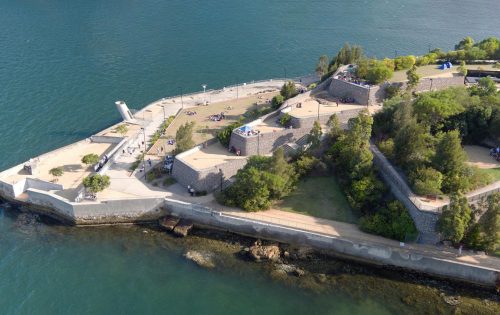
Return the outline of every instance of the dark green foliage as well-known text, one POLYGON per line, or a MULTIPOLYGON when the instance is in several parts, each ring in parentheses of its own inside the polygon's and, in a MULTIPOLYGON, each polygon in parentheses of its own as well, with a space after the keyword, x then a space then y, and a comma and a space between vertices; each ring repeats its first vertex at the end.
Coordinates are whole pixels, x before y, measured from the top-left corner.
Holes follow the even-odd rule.
POLYGON ((485 77, 480 79, 479 78, 478 84, 471 87, 470 90, 471 95, 476 95, 481 97, 498 95, 498 91, 497 90, 495 81, 489 77, 485 77))
POLYGON ((374 58, 370 60, 361 60, 358 64, 357 73, 358 77, 366 80, 372 84, 378 84, 390 79, 393 75, 394 71, 393 69, 387 66, 387 64, 382 61, 375 60, 374 58))
POLYGON ((343 131, 342 126, 341 128, 340 122, 337 115, 335 114, 334 114, 329 117, 327 124, 328 128, 329 126, 328 134, 333 142, 334 141, 336 140, 342 135, 343 131))
POLYGON ((452 174, 459 173, 465 168, 465 163, 467 159, 467 155, 461 146, 461 141, 459 131, 453 130, 443 134, 439 136, 439 141, 436 146, 436 150, 434 158, 434 164, 438 170, 442 173, 446 175, 452 174))
POLYGON ((410 180, 414 192, 419 195, 437 195, 442 193, 441 188, 443 180, 443 175, 438 171, 432 168, 428 167, 426 168, 420 168, 410 174, 410 180))
POLYGON ((385 93, 386 99, 391 99, 394 97, 399 95, 401 89, 400 88, 398 85, 389 85, 385 87, 385 93))
POLYGON ((152 136, 149 141, 151 145, 155 143, 156 143, 161 136, 164 131, 165 133, 165 131, 175 118, 175 116, 170 116, 161 124, 159 129, 155 131, 155 132, 152 136))
POLYGON ((296 89, 295 84, 293 81, 287 81, 282 87, 280 91, 280 95, 286 100, 293 97, 297 95, 298 93, 296 89))
POLYGON ((321 55, 319 59, 315 69, 315 71, 319 77, 321 77, 328 72, 329 60, 328 56, 326 55, 321 55))
POLYGON ((339 66, 344 65, 356 63, 360 60, 364 58, 363 50, 361 46, 353 45, 352 47, 349 43, 345 43, 343 47, 339 51, 337 55, 332 59, 329 65, 329 72, 333 73, 333 72, 337 70, 339 66))
POLYGON ((444 208, 441 216, 438 222, 438 228, 444 238, 458 244, 464 236, 472 215, 471 209, 465 197, 459 193, 451 195, 450 204, 444 208))
POLYGON ((397 163, 407 170, 414 170, 420 165, 427 163, 429 161, 432 154, 431 146, 432 142, 432 138, 428 130, 428 128, 413 121, 398 131, 394 140, 394 156, 397 163))
POLYGON ((90 192, 95 193, 102 191, 110 186, 110 180, 109 176, 105 175, 95 174, 87 177, 83 180, 83 184, 86 189, 90 192))
POLYGON ((83 157, 81 160, 82 162, 83 163, 87 165, 93 165, 99 162, 99 156, 96 154, 88 154, 84 156, 83 157))
POLYGON ((310 132, 308 142, 309 140, 310 145, 310 149, 313 150, 318 149, 321 143, 321 138, 323 133, 319 121, 315 121, 313 127, 310 132))
POLYGON ((500 246, 500 193, 492 194, 488 199, 488 208, 487 212, 483 216, 482 221, 482 227, 484 234, 483 241, 484 249, 489 252, 493 252, 497 250, 500 246))
POLYGON ((444 120, 451 116, 456 115, 464 111, 466 106, 470 103, 470 96, 468 92, 465 88, 449 88, 444 90, 433 92, 421 93, 416 100, 413 105, 414 112, 418 120, 423 123, 434 128, 439 128, 442 124, 444 120))
POLYGON ((287 127, 288 127, 291 121, 292 117, 287 113, 285 113, 279 118, 279 122, 282 126, 287 127))
POLYGON ((416 61, 416 57, 411 55, 407 55, 409 56, 400 56, 394 59, 394 64, 395 70, 403 70, 412 68, 415 65, 416 61))
POLYGON ((319 159, 311 155, 303 154, 295 162, 295 169, 299 177, 301 177, 315 173, 319 175, 324 175, 327 169, 326 164, 319 159))
POLYGON ((406 72, 407 76, 407 86, 409 90, 413 90, 418 84, 420 80, 420 75, 418 75, 416 65, 414 65, 406 72))
POLYGON ((255 211, 269 208, 273 200, 278 200, 289 194, 295 187, 298 177, 294 169, 293 164, 288 163, 284 156, 284 151, 280 148, 274 152, 273 157, 252 156, 245 167, 237 172, 235 183, 223 192, 220 197, 221 201, 228 206, 236 206, 248 211, 255 211))
POLYGON ((284 98, 281 94, 273 97, 271 103, 273 109, 278 109, 284 102, 284 98))
POLYGON ((233 130, 243 125, 242 119, 239 120, 239 121, 231 123, 223 129, 217 133, 217 137, 221 144, 226 147, 230 147, 229 146, 231 135, 233 130))
POLYGON ((49 174, 55 177, 59 177, 63 175, 64 174, 64 170, 63 167, 59 166, 60 167, 56 167, 49 170, 49 174))
POLYGON ((383 200, 383 198, 387 191, 383 183, 371 172, 362 178, 353 180, 350 184, 346 191, 347 198, 352 208, 359 210, 364 214, 367 214, 373 211, 375 205, 380 204, 383 200))
POLYGON ((385 237, 392 238, 401 241, 411 241, 415 239, 418 233, 412 219, 402 204, 398 201, 392 201, 387 203, 386 207, 380 209, 373 215, 363 217, 360 222, 360 228, 364 231, 384 236, 385 237))
POLYGON ((179 127, 179 128, 176 133, 176 138, 175 136, 176 143, 175 154, 178 154, 188 150, 194 147, 195 144, 192 138, 194 129, 195 122, 191 122, 187 122, 179 127))

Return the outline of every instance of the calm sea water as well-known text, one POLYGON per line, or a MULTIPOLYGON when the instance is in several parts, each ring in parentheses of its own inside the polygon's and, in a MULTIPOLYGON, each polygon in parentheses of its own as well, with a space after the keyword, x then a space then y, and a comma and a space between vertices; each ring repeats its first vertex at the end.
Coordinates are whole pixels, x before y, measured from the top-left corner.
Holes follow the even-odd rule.
MULTIPOLYGON (((380 57, 411 53, 425 53, 429 46, 449 49, 465 35, 481 38, 500 35, 500 2, 487 0, 266 0, 216 0, 212 1, 190 0, 107 0, 0 0, 0 169, 19 163, 33 156, 86 137, 118 120, 119 116, 114 107, 114 100, 123 99, 133 108, 140 108, 160 97, 199 90, 204 82, 211 88, 247 81, 272 77, 295 76, 312 72, 318 56, 325 53, 332 55, 347 41, 363 45, 369 55, 380 57)), ((226 274, 204 272, 184 263, 175 253, 150 247, 145 250, 137 237, 125 253, 120 246, 126 240, 69 234, 52 238, 23 233, 10 219, 0 216, 0 308, 5 314, 60 313, 130 313, 167 311, 211 314, 232 313, 300 313, 304 312, 342 314, 350 311, 370 313, 354 302, 329 296, 306 296, 299 290, 285 290, 253 275, 241 280, 230 273, 226 274), (251 302, 261 298, 262 305, 251 302)))

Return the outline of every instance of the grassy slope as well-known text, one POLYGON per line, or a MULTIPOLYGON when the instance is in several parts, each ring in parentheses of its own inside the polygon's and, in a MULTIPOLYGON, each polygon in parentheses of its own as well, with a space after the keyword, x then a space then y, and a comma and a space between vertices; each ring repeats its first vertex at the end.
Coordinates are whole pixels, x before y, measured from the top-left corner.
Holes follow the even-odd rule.
POLYGON ((479 169, 479 173, 485 174, 489 174, 492 176, 494 181, 500 181, 500 168, 494 168, 492 169, 479 169))
POLYGON ((356 223, 358 219, 358 215, 353 212, 348 203, 337 181, 334 176, 323 176, 319 177, 309 177, 300 181, 296 190, 291 195, 287 197, 276 206, 277 209, 309 215, 322 218, 352 223, 356 223))

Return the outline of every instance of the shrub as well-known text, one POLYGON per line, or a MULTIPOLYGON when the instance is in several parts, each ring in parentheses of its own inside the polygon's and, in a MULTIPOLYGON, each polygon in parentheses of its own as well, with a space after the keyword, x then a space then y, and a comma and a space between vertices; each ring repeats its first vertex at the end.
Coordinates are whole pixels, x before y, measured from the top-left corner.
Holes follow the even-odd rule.
POLYGON ((59 177, 63 175, 64 174, 64 170, 63 167, 59 166, 60 167, 56 167, 49 170, 49 174, 55 177, 59 177))
POLYGON ((399 95, 401 89, 400 88, 398 85, 389 85, 385 87, 385 93, 386 99, 390 99, 398 95, 399 95))
POLYGON ((378 147, 383 154, 389 159, 392 160, 394 157, 394 140, 391 138, 387 138, 389 139, 381 141, 378 143, 378 147))
POLYGON ((309 175, 313 172, 320 174, 326 172, 327 168, 326 164, 319 159, 313 156, 307 155, 301 155, 295 163, 295 169, 297 173, 300 177, 304 176, 309 175))
POLYGON ((398 201, 392 201, 387 203, 386 207, 380 209, 373 215, 361 218, 360 223, 360 227, 363 231, 402 241, 411 241, 415 239, 418 233, 412 219, 403 205, 398 201))
POLYGON ((115 132, 119 133, 123 136, 128 132, 128 128, 127 125, 123 124, 120 125, 115 128, 115 132))
POLYGON ((192 138, 193 136, 193 132, 195 124, 194 120, 191 122, 187 122, 179 127, 179 128, 176 133, 176 138, 175 136, 176 143, 175 154, 178 154, 188 150, 194 147, 195 143, 192 138))
POLYGON ((85 188, 89 191, 93 193, 96 193, 102 191, 110 186, 110 180, 109 176, 105 175, 101 176, 100 174, 95 174, 87 177, 83 180, 83 184, 85 188))
POLYGON ((309 90, 312 90, 317 87, 317 83, 311 83, 311 84, 307 86, 308 91, 309 90))
POLYGON ((287 127, 288 127, 291 121, 292 117, 287 113, 285 113, 279 118, 279 122, 282 126, 287 127))
POLYGON ((409 69, 416 63, 416 59, 415 56, 411 55, 407 55, 409 56, 401 56, 394 59, 395 69, 396 70, 402 70, 409 69))
POLYGON ((93 165, 99 162, 99 156, 96 154, 88 154, 82 157, 81 162, 87 165, 93 165))
POLYGON ((273 97, 271 102, 273 110, 274 109, 278 109, 284 102, 284 97, 281 95, 277 95, 273 97))
POLYGON ((232 123, 217 133, 217 137, 219 141, 223 146, 228 147, 229 147, 230 140, 231 136, 233 130, 243 125, 242 119, 239 120, 239 121, 232 123))
POLYGON ((172 185, 176 183, 176 180, 172 177, 168 176, 170 177, 166 177, 163 181, 163 183, 162 181, 163 186, 168 186, 172 185))
POLYGON ((297 95, 298 93, 296 89, 295 84, 293 81, 287 81, 282 87, 280 93, 282 97, 286 100, 293 97, 297 95))
POLYGON ((437 195, 442 193, 441 188, 443 180, 443 175, 438 171, 432 168, 428 167, 426 168, 420 168, 411 174, 410 175, 410 180, 412 183, 414 192, 419 195, 437 195))

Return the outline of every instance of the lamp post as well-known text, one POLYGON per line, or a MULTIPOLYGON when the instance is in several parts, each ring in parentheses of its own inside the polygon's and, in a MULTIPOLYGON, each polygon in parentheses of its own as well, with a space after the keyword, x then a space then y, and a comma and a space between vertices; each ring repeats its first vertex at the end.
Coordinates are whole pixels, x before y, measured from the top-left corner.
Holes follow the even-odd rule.
POLYGON ((146 175, 146 167, 145 163, 146 147, 146 141, 145 128, 143 127, 141 127, 141 129, 143 133, 143 137, 144 141, 143 140, 144 146, 144 150, 143 159, 142 157, 143 162, 144 176, 146 175))
POLYGON ((430 78, 430 83, 431 81, 430 87, 430 91, 432 91, 433 84, 433 80, 434 79, 430 78))
POLYGON ((181 95, 180 93, 181 96, 181 103, 182 109, 184 109, 183 100, 183 90, 181 86, 178 87, 180 90, 181 95))
POLYGON ((205 84, 202 85, 203 90, 203 94, 204 102, 203 102, 205 106, 206 100, 206 93, 205 95, 207 85, 205 84))

